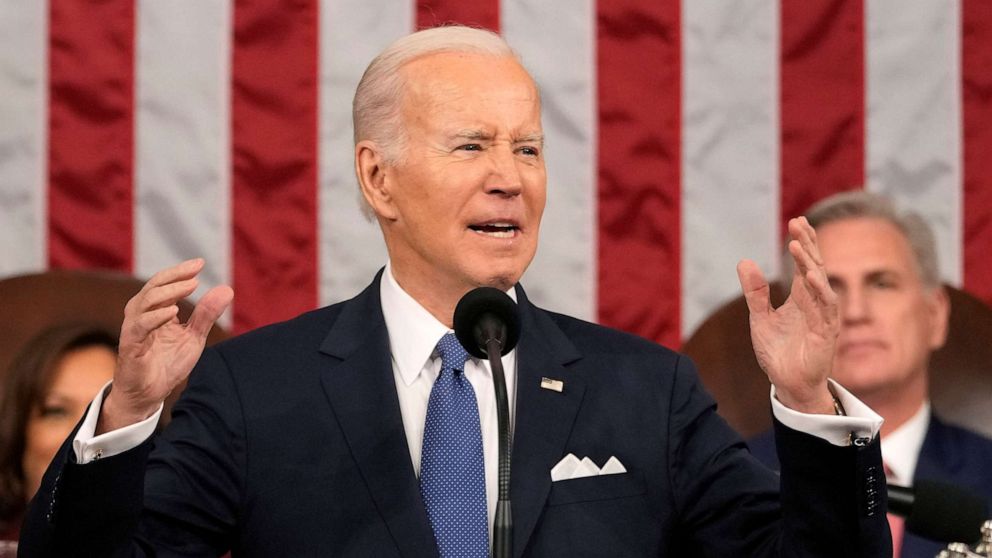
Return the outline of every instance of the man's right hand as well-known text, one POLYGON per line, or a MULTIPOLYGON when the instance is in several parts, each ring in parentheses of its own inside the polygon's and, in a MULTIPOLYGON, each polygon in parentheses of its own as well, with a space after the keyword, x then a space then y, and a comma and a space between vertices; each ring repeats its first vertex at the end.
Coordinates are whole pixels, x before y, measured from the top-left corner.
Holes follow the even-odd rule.
POLYGON ((192 259, 156 273, 126 305, 120 338, 119 354, 111 391, 104 400, 96 431, 97 435, 139 422, 152 415, 177 385, 187 378, 202 353, 210 328, 233 300, 233 290, 225 285, 214 287, 201 298, 186 325, 178 321, 178 302, 193 293, 198 283, 197 276, 204 266, 204 259, 192 259))

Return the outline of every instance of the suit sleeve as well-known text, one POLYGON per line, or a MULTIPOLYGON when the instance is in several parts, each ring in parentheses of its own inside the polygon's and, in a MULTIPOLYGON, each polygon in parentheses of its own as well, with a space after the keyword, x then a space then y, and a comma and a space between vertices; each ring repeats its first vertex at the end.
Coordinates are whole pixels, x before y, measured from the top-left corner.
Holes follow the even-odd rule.
POLYGON ((670 480, 685 535, 678 541, 686 555, 729 556, 891 557, 891 545, 885 513, 885 497, 878 440, 860 440, 858 445, 837 447, 822 439, 790 429, 776 422, 777 445, 782 467, 781 478, 759 463, 748 451, 743 441, 716 412, 716 404, 702 387, 691 361, 681 358, 673 383, 669 437, 670 480))
POLYGON ((30 505, 22 530, 20 548, 24 556, 195 556, 220 555, 233 545, 230 537, 237 520, 237 508, 241 498, 246 453, 243 422, 236 390, 227 366, 215 350, 207 348, 190 377, 190 383, 173 409, 173 419, 166 432, 124 453, 83 465, 76 463, 71 448, 72 433, 45 474, 40 491, 30 505))

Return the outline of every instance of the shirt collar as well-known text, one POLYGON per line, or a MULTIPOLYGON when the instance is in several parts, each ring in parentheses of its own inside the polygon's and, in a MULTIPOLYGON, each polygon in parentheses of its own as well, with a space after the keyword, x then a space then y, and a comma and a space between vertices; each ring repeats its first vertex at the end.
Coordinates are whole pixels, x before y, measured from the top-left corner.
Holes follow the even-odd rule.
POLYGON ((400 374, 405 384, 409 386, 417 377, 433 353, 439 339, 450 330, 440 322, 398 285, 392 273, 391 266, 388 262, 380 286, 381 305, 388 333, 393 364, 400 374))
POLYGON ((931 414, 931 408, 928 401, 922 404, 920 408, 910 419, 893 431, 885 436, 881 441, 883 459, 892 474, 889 483, 910 487, 913 479, 920 451, 925 437, 931 414))
MULTIPOLYGON (((451 330, 440 322, 397 283, 392 273, 391 263, 387 262, 380 286, 380 297, 383 315, 387 329, 393 365, 398 370, 405 385, 409 386, 415 381, 430 359, 440 338, 451 330)), ((516 302, 515 289, 511 288, 506 293, 516 302)))

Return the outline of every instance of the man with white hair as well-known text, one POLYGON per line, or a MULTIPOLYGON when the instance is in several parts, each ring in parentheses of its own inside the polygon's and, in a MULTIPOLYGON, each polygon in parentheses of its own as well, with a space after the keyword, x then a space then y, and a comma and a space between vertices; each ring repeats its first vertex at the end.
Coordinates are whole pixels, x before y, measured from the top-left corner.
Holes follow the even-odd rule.
POLYGON ((203 262, 195 259, 158 273, 126 307, 116 376, 53 463, 25 524, 23 549, 33 555, 217 555, 229 549, 237 556, 487 556, 495 504, 497 433, 491 372, 486 362, 470 358, 451 333, 453 309, 464 294, 479 286, 496 287, 516 299, 522 332, 518 347, 503 357, 511 405, 512 447, 513 556, 885 556, 888 552, 876 433, 881 419, 827 379, 836 331, 836 299, 825 280, 812 230, 802 218, 789 223, 797 272, 791 299, 776 311, 769 306, 767 284, 753 262, 742 262, 738 273, 752 309, 755 344, 773 384, 783 450, 783 483, 750 456, 743 443, 718 415, 688 359, 643 339, 538 309, 517 283, 535 253, 546 188, 539 91, 505 41, 494 34, 459 26, 421 31, 395 42, 370 64, 354 101, 356 171, 364 202, 382 230, 390 261, 357 298, 255 331, 203 351, 205 332, 234 296, 227 286, 204 294, 187 325, 175 321, 174 303, 194 290, 203 262), (151 428, 167 394, 189 375, 189 383, 164 434, 151 438, 151 428))
MULTIPOLYGON (((931 413, 928 392, 930 378, 929 363, 932 352, 942 347, 946 339, 950 307, 948 296, 940 280, 934 236, 926 222, 916 213, 899 211, 889 199, 866 191, 853 191, 833 195, 812 206, 805 216, 815 229, 827 276, 840 301, 841 326, 831 376, 882 416, 881 443, 889 483, 911 487, 918 480, 948 481, 979 495, 992 505, 992 441, 978 434, 943 422, 931 413)), ((901 519, 892 517, 895 555, 904 558, 933 558, 945 545, 904 531, 901 519)), ((756 456, 777 469, 773 436, 770 432, 749 443, 756 456)))

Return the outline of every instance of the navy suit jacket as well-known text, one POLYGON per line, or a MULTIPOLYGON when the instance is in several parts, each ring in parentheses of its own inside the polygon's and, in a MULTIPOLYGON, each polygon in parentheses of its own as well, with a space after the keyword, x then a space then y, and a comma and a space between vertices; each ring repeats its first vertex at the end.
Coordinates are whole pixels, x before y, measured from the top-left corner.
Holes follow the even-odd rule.
MULTIPOLYGON (((22 549, 31 556, 108 555, 204 556, 232 549, 234 556, 437 556, 437 551, 411 463, 393 378, 388 337, 381 311, 377 280, 352 300, 242 335, 205 351, 163 434, 133 450, 85 465, 74 464, 68 441, 50 468, 22 531, 22 549)), ((780 426, 786 468, 780 479, 751 456, 742 440, 717 414, 687 358, 643 339, 535 308, 518 287, 522 334, 519 344, 511 484, 515 556, 887 556, 888 543, 877 440, 842 448, 780 426), (551 482, 550 469, 569 452, 601 464, 615 455, 628 469, 627 474, 551 482), (539 387, 543 376, 563 381, 562 393, 539 387)))
MULTIPOLYGON (((945 423, 932 414, 920 453, 913 481, 928 480, 952 483, 984 498, 988 507, 992 511, 992 440, 965 429, 945 423)), ((906 532, 903 540, 900 558, 932 558, 947 547, 946 543, 931 540, 906 532)), ((769 431, 748 442, 755 456, 774 469, 780 468, 775 450, 773 433, 769 431)))

